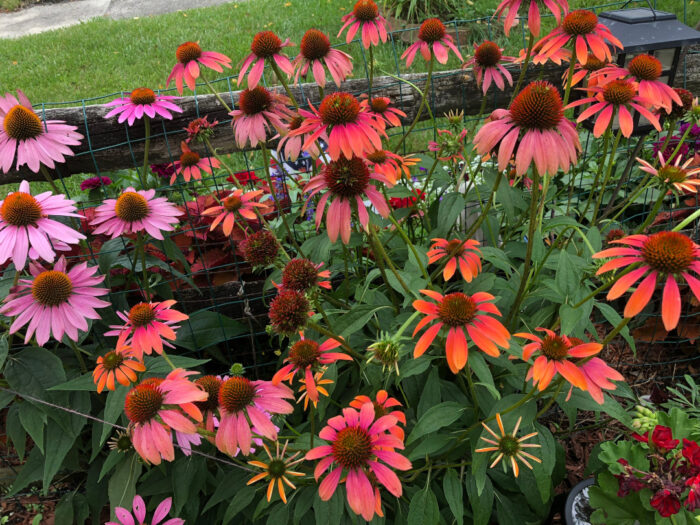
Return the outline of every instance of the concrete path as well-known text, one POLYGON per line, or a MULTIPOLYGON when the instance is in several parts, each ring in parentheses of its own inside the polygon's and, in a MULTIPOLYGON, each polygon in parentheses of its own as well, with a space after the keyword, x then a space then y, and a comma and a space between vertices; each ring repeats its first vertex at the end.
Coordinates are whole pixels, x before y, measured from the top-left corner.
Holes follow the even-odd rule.
POLYGON ((157 15, 177 11, 205 7, 227 3, 234 0, 76 0, 74 1, 34 6, 14 12, 0 14, 0 38, 17 38, 25 35, 38 33, 69 26, 94 18, 103 16, 114 19, 121 19, 157 15))

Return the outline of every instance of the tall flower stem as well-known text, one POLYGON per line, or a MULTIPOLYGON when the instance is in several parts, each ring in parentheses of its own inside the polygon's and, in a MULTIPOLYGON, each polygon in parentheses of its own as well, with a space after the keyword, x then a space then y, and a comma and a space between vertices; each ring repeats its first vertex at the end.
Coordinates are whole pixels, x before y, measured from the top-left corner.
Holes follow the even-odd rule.
POLYGON ((46 181, 50 186, 55 194, 61 194, 61 192, 58 188, 53 179, 49 173, 48 170, 44 164, 40 164, 40 170, 46 181))
POLYGON ((312 320, 307 321, 307 326, 311 329, 336 341, 339 342, 341 347, 350 355, 356 359, 361 360, 364 358, 359 354, 352 348, 348 345, 344 338, 325 328, 312 320))
MULTIPOLYGON (((496 179, 488 200, 485 206, 484 206, 480 215, 478 218, 466 233, 465 238, 469 239, 478 229, 486 218, 487 214, 491 207, 494 200, 494 197, 497 191, 503 176, 503 173, 499 171, 496 177, 496 179)), ((534 188, 533 190, 533 199, 534 197, 534 188)))
POLYGON ((167 354, 165 350, 163 350, 161 355, 169 366, 174 370, 177 368, 171 360, 167 354))
POLYGON ((680 149, 687 138, 693 126, 692 125, 688 125, 678 144, 669 158, 668 160, 669 164, 673 158, 674 159, 680 150, 680 149))
POLYGON ((619 333, 623 329, 624 329, 631 320, 631 317, 627 317, 622 319, 620 323, 605 337, 601 343, 604 346, 611 342, 619 333))
POLYGON ((524 63, 521 69, 519 77, 514 89, 510 102, 512 103, 515 97, 518 93, 521 87, 528 70, 529 64, 531 60, 532 50, 535 42, 534 39, 534 35, 530 33, 524 63))
POLYGON ((535 420, 537 420, 541 416, 546 413, 556 400, 562 389, 564 381, 561 377, 557 381, 558 385, 556 390, 545 405, 536 413, 535 420))
POLYGON ((430 285, 431 282, 430 277, 418 254, 415 246, 410 240, 400 224, 396 220, 392 214, 390 214, 389 219, 395 227, 397 231, 412 252, 421 271, 423 276, 430 285))
POLYGON ((569 101, 571 89, 573 81, 573 74, 576 63, 576 55, 575 50, 572 50, 572 54, 570 59, 570 63, 568 71, 567 83, 566 85, 564 97, 562 103, 563 107, 566 107, 569 101))
POLYGON ((428 92, 429 92, 431 83, 434 64, 434 58, 431 53, 431 57, 428 63, 428 69, 425 87, 422 94, 420 106, 413 121, 408 130, 404 134, 395 149, 399 151, 406 139, 416 126, 422 114, 426 104, 428 92))
POLYGON ((470 395, 472 399, 473 407, 474 411, 474 415, 478 420, 479 414, 479 404, 477 396, 476 396, 474 384, 472 378, 472 371, 468 361, 467 365, 464 369, 464 374, 467 380, 470 395))
POLYGON ((369 70, 368 89, 368 93, 369 101, 371 104, 372 96, 373 81, 374 71, 374 62, 373 47, 374 46, 370 45, 368 50, 369 58, 369 70))
POLYGON ((369 243, 373 253, 375 254, 375 259, 382 278, 385 283, 395 311, 398 313, 400 305, 395 292, 387 276, 385 264, 383 258, 380 254, 374 239, 371 235, 368 234, 369 243))
POLYGON ((511 325, 516 317, 523 299, 529 277, 534 243, 534 236, 536 228, 536 216, 539 203, 539 173, 536 167, 533 166, 533 173, 532 196, 530 205, 528 234, 527 241, 527 246, 520 284, 511 310, 508 316, 507 324, 511 325))
POLYGON ((612 125, 615 116, 615 112, 614 110, 610 123, 605 131, 603 145, 603 157, 599 163, 597 172, 591 187, 591 191, 590 192, 583 210, 580 216, 584 218, 592 202, 593 197, 595 194, 595 190, 603 171, 607 158, 609 141, 611 133, 612 125))
POLYGON ((415 292, 408 287, 404 280, 398 272, 395 266, 388 255, 371 225, 368 229, 368 234, 373 240, 376 252, 378 252, 384 259, 387 265, 394 275, 407 296, 417 296, 415 292))
POLYGON ((84 359, 82 355, 82 350, 78 346, 73 340, 69 338, 70 342, 70 346, 71 346, 79 363, 81 371, 84 375, 88 370, 84 359))
POLYGON ((213 94, 226 110, 228 114, 232 112, 231 107, 225 102, 218 92, 211 84, 206 77, 203 70, 200 70, 200 77, 205 83, 210 92, 213 94))
POLYGON ((148 167, 148 161, 150 145, 151 133, 151 126, 150 117, 144 114, 145 137, 144 148, 143 160, 142 177, 142 184, 146 184, 147 179, 148 167))
POLYGON ((299 105, 296 99, 290 90, 287 81, 285 80, 283 72, 279 68, 279 67, 274 60, 269 60, 268 64, 269 63, 275 74, 277 78, 282 85, 286 92, 288 96, 296 108, 299 109, 299 105))
POLYGON ((669 143, 673 133, 675 129, 676 119, 669 119, 669 122, 668 131, 663 143, 662 146, 659 151, 663 154, 668 146, 669 143))
MULTIPOLYGON (((595 204, 591 220, 591 224, 594 224, 596 219, 605 194, 606 188, 612 174, 614 165, 616 160, 615 156, 622 134, 621 127, 617 133, 608 161, 607 171, 600 188, 595 204)), ((591 189, 595 191, 595 187, 591 189)))
POLYGON ((643 232, 646 227, 655 219, 661 207, 666 196, 666 189, 665 187, 661 189, 660 194, 651 212, 647 216, 643 223, 635 230, 635 234, 639 234, 643 232))
POLYGON ((140 254, 139 254, 141 259, 143 280, 142 284, 144 292, 145 298, 149 302, 151 298, 150 289, 150 282, 147 269, 146 258, 146 237, 143 233, 139 233, 138 236, 138 244, 137 244, 140 254))

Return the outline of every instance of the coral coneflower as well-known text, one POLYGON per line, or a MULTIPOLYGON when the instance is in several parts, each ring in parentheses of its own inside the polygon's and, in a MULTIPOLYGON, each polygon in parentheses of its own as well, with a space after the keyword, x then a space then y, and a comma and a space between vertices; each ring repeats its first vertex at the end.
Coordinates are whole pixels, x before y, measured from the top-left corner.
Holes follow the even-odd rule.
MULTIPOLYGON (((119 523, 108 521, 105 525, 146 525, 150 523, 150 525, 157 525, 169 514, 172 504, 172 498, 168 497, 158 505, 150 521, 146 523, 146 506, 143 498, 139 495, 135 495, 133 502, 133 516, 127 509, 120 507, 116 507, 114 511, 119 523)), ((173 518, 163 522, 163 525, 184 525, 185 520, 178 518, 173 518)))
POLYGON ((278 240, 273 233, 268 230, 260 230, 247 236, 242 245, 245 260, 250 264, 254 266, 267 266, 273 263, 277 257, 280 247, 278 240))
POLYGON ((387 150, 376 150, 365 155, 365 158, 371 171, 379 173, 385 176, 394 185, 403 175, 410 179, 410 168, 421 161, 410 154, 403 156, 399 155, 387 150))
POLYGON ((630 60, 626 68, 615 65, 610 65, 595 74, 604 76, 606 82, 613 79, 632 77, 638 84, 638 94, 647 104, 655 108, 663 108, 667 111, 671 111, 674 103, 681 105, 683 103, 677 92, 670 86, 659 79, 663 70, 661 62, 653 56, 646 54, 640 54, 630 60))
POLYGON ((171 430, 188 434, 197 433, 194 421, 199 423, 203 420, 201 412, 194 403, 207 399, 207 393, 194 383, 189 381, 186 377, 198 372, 188 372, 182 369, 175 369, 168 374, 165 379, 155 378, 148 379, 133 387, 127 394, 124 407, 132 430, 132 439, 134 447, 140 456, 147 462, 160 465, 162 459, 174 461, 174 450, 171 430))
POLYGON ((183 109, 171 102, 179 98, 175 96, 166 96, 157 94, 149 88, 143 87, 134 90, 126 96, 115 99, 105 105, 105 107, 116 107, 107 113, 104 118, 110 118, 119 114, 118 123, 127 122, 129 126, 133 125, 136 120, 143 118, 144 115, 151 118, 155 118, 156 114, 168 120, 172 120, 173 116, 171 112, 182 113, 183 109))
POLYGON ((331 284, 329 280, 331 274, 329 270, 320 270, 324 263, 315 264, 307 259, 299 258, 294 258, 287 263, 282 273, 282 287, 286 289, 290 289, 304 292, 316 286, 322 287, 331 290, 331 284))
POLYGON ((286 96, 271 92, 261 86, 243 90, 239 97, 238 108, 229 113, 233 117, 232 124, 236 142, 240 148, 244 148, 248 142, 252 148, 258 144, 266 142, 268 131, 276 130, 279 134, 286 134, 287 128, 282 120, 293 113, 286 107, 290 100, 286 96))
POLYGON ((385 198, 375 186, 370 184, 370 180, 375 180, 393 187, 393 183, 382 174, 377 172, 371 172, 363 159, 354 156, 350 159, 343 157, 328 163, 320 174, 310 179, 304 189, 312 197, 323 189, 327 190, 319 200, 316 211, 316 226, 319 227, 323 216, 327 201, 332 197, 326 217, 328 235, 331 241, 335 242, 340 234, 342 242, 347 244, 350 240, 353 203, 355 204, 360 224, 367 230, 369 223, 369 215, 363 201, 364 196, 370 200, 381 216, 388 217, 390 210, 385 198))
POLYGON ((207 67, 220 73, 223 71, 222 67, 231 68, 231 59, 221 53, 210 51, 203 51, 198 43, 188 41, 177 47, 176 54, 177 61, 166 81, 166 88, 174 78, 175 79, 177 91, 181 96, 183 92, 183 79, 190 90, 194 91, 197 79, 200 75, 200 65, 207 67))
MULTIPOLYGON (((357 409, 361 409, 364 404, 369 402, 373 404, 375 412, 375 416, 378 418, 385 415, 389 415, 396 418, 397 422, 406 425, 406 418, 404 413, 399 410, 391 410, 395 407, 401 407, 402 405, 398 400, 389 396, 387 390, 379 390, 374 400, 365 395, 358 395, 350 402, 350 406, 357 409)), ((404 439, 404 430, 397 424, 389 429, 390 433, 403 441, 404 439)))
POLYGON ((262 436, 272 440, 277 439, 277 428, 270 420, 270 414, 289 414, 293 412, 293 406, 284 399, 294 398, 293 391, 284 385, 274 385, 268 381, 253 381, 240 376, 235 376, 224 381, 219 390, 219 410, 221 417, 215 440, 215 444, 219 450, 232 456, 236 455, 239 449, 245 456, 251 452, 252 434, 251 426, 262 436))
POLYGON ((598 17, 592 11, 584 10, 575 10, 566 15, 561 24, 538 42, 539 49, 538 54, 546 60, 573 41, 577 59, 580 64, 584 65, 588 62, 589 50, 599 61, 608 61, 612 60, 612 54, 606 40, 613 46, 622 49, 622 44, 610 31, 606 26, 598 22, 598 17))
POLYGON ((697 177, 700 172, 700 167, 690 168, 689 166, 695 159, 691 158, 681 165, 681 156, 677 157, 675 163, 665 159, 662 152, 659 150, 658 155, 660 166, 656 168, 646 160, 639 158, 635 159, 641 164, 640 169, 657 177, 659 181, 681 192, 692 193, 697 193, 700 185, 700 181, 697 177))
POLYGON ((207 209, 202 212, 202 216, 216 216, 209 229, 214 230, 220 224, 222 224, 222 230, 226 236, 230 236, 234 226, 235 222, 236 213, 245 218, 251 220, 256 220, 255 208, 266 208, 265 204, 254 201, 264 192, 261 190, 257 190, 246 192, 240 189, 236 189, 229 195, 222 200, 221 204, 207 209))
POLYGON ((303 457, 296 459, 300 452, 298 451, 286 458, 285 457, 288 442, 287 441, 280 452, 279 442, 276 442, 276 453, 274 458, 266 444, 262 445, 269 459, 269 463, 264 463, 256 460, 247 462, 252 466, 257 467, 264 471, 252 477, 247 483, 247 486, 268 477, 270 478, 266 494, 267 500, 269 503, 276 485, 281 499, 286 505, 287 501, 284 484, 288 486, 293 490, 297 488, 286 476, 304 476, 303 473, 291 470, 291 467, 303 461, 303 457))
POLYGON ((427 254, 429 258, 428 263, 432 264, 444 258, 448 258, 442 274, 445 281, 450 280, 458 267, 462 276, 467 282, 471 282, 473 278, 477 276, 481 268, 479 241, 467 239, 467 240, 453 239, 449 241, 439 238, 435 238, 427 254))
POLYGON ((645 276, 630 297, 624 309, 624 317, 632 317, 641 312, 651 299, 658 281, 664 283, 661 308, 663 324, 667 332, 677 327, 680 316, 682 303, 678 283, 679 279, 685 280, 696 298, 700 301, 700 281, 689 272, 700 273, 700 247, 684 234, 664 231, 646 235, 633 235, 611 242, 625 246, 606 249, 593 255, 593 258, 617 257, 607 262, 597 271, 597 275, 635 264, 640 264, 639 267, 618 278, 607 294, 607 300, 614 300, 622 295, 645 276))
POLYGON ((288 38, 283 42, 273 31, 263 31, 257 33, 254 37, 250 47, 251 52, 243 61, 236 84, 240 85, 248 70, 250 68, 248 75, 248 89, 254 89, 258 84, 262 76, 266 59, 270 60, 283 72, 290 76, 293 74, 293 67, 288 57, 280 52, 283 47, 293 46, 288 38))
POLYGON ((513 62, 516 57, 502 56, 503 48, 499 47, 496 43, 489 41, 485 41, 479 45, 474 44, 474 56, 462 65, 462 69, 472 67, 476 75, 477 86, 481 87, 485 95, 493 82, 500 90, 504 90, 505 86, 504 78, 512 87, 513 83, 511 73, 501 64, 504 62, 513 62))
POLYGON ((378 46, 380 38, 383 43, 387 42, 388 34, 387 32, 388 26, 386 19, 379 13, 378 5, 372 0, 358 0, 355 4, 352 12, 341 19, 344 24, 341 28, 337 36, 338 38, 346 28, 349 28, 346 37, 346 43, 350 43, 353 39, 359 30, 361 30, 361 38, 363 46, 367 49, 372 45, 378 46))
POLYGON ((580 367, 570 358, 585 358, 598 354, 602 349, 602 345, 594 342, 586 343, 571 339, 564 335, 559 335, 551 330, 544 328, 536 328, 546 334, 543 338, 533 334, 525 333, 516 333, 514 336, 534 341, 523 346, 523 360, 528 361, 534 354, 539 353, 525 379, 532 379, 538 390, 543 391, 551 382, 554 376, 558 373, 573 386, 583 390, 587 390, 587 381, 580 367))
POLYGON ((518 438, 516 436, 523 417, 519 417, 513 430, 511 433, 506 433, 500 413, 496 413, 496 419, 501 435, 496 434, 485 422, 482 422, 484 429, 488 431, 497 441, 481 436, 482 440, 493 446, 477 449, 474 451, 478 453, 487 452, 498 452, 496 458, 489 467, 494 468, 505 456, 505 461, 510 461, 514 475, 517 478, 519 474, 518 460, 532 470, 532 466, 527 459, 540 463, 540 459, 523 450, 525 448, 538 448, 542 446, 538 444, 527 444, 523 442, 537 435, 537 431, 518 438))
MULTIPOLYGON (((614 112, 618 115, 620 129, 625 137, 629 137, 633 131, 634 123, 629 108, 634 109, 651 122, 657 130, 661 130, 657 117, 645 107, 649 102, 638 95, 637 88, 637 83, 630 79, 618 79, 607 82, 603 85, 599 85, 586 88, 587 91, 594 93, 591 97, 583 98, 569 104, 566 109, 585 104, 592 104, 581 113, 576 121, 581 122, 598 113, 593 132, 595 137, 599 137, 605 132, 612 120, 614 112)), ((603 68, 598 72, 603 72, 607 68, 603 68)))
POLYGON ((300 109, 299 114, 305 118, 298 128, 289 132, 291 136, 307 134, 307 138, 302 147, 305 151, 318 139, 324 140, 328 145, 328 152, 332 160, 336 160, 342 155, 349 158, 354 155, 361 157, 367 152, 382 148, 381 135, 385 135, 383 123, 379 124, 376 118, 362 110, 359 102, 354 96, 347 93, 337 92, 325 96, 318 109, 309 103, 311 111, 300 109))
POLYGON ((68 271, 65 258, 61 256, 51 270, 36 263, 30 263, 29 268, 32 279, 19 279, 17 286, 13 287, 10 294, 4 299, 5 303, 0 309, 0 314, 10 317, 16 316, 8 333, 12 334, 28 324, 24 341, 26 345, 35 333, 38 346, 44 346, 51 334, 55 340, 60 342, 65 334, 71 340, 78 341, 78 331, 88 331, 87 319, 101 319, 95 310, 112 304, 97 298, 108 293, 108 289, 96 286, 103 282, 105 276, 95 275, 98 267, 88 267, 86 262, 74 266, 68 271))
POLYGON ((16 157, 15 170, 26 164, 31 171, 38 173, 42 164, 53 170, 56 162, 61 163, 65 162, 65 156, 72 156, 73 152, 68 146, 78 146, 83 135, 76 132, 77 127, 68 125, 63 121, 57 120, 42 121, 32 108, 31 102, 22 91, 18 89, 17 97, 7 92, 4 97, 0 95, 0 167, 5 174, 9 172, 16 157))
POLYGON ((172 344, 167 342, 176 340, 176 330, 180 328, 175 324, 188 319, 188 315, 171 308, 177 303, 174 299, 160 302, 142 302, 133 306, 128 313, 117 311, 117 315, 124 321, 124 325, 110 325, 111 330, 105 333, 106 336, 119 336, 118 346, 124 344, 129 345, 137 359, 141 359, 144 353, 150 355, 154 350, 161 355, 165 346, 172 348, 172 344))
POLYGON ((376 122, 380 126, 382 130, 386 129, 387 125, 395 127, 401 126, 401 118, 406 117, 406 113, 391 105, 391 101, 389 97, 377 97, 375 96, 370 99, 366 98, 360 101, 360 107, 362 111, 374 117, 376 122))
MULTIPOLYGON (((595 401, 599 404, 603 404, 604 400, 603 389, 608 390, 615 390, 618 386, 610 381, 623 381, 624 377, 614 369, 606 364, 602 359, 595 357, 580 365, 579 368, 584 375, 586 382, 586 389, 595 401)), ((571 389, 568 395, 571 396, 571 389)))
POLYGON ((86 236, 64 224, 48 217, 81 217, 76 212, 74 201, 66 199, 65 195, 53 195, 48 191, 35 196, 31 195, 30 184, 26 181, 21 181, 18 191, 9 193, 0 203, 0 265, 11 259, 17 271, 22 270, 25 266, 27 259, 33 260, 42 259, 48 262, 53 262, 56 255, 55 250, 67 251, 71 248, 66 244, 76 244, 86 236))
POLYGON ((184 181, 188 182, 192 179, 197 180, 201 180, 202 176, 202 172, 212 175, 212 168, 217 169, 222 165, 218 159, 211 157, 200 157, 200 155, 190 149, 185 141, 181 141, 181 147, 182 153, 179 160, 174 163, 175 170, 171 177, 170 182, 171 186, 175 182, 178 174, 182 174, 184 181))
POLYGON ((492 113, 492 120, 483 125, 474 138, 474 145, 480 155, 485 155, 498 147, 498 170, 504 171, 515 153, 516 175, 524 175, 533 161, 540 174, 547 173, 554 176, 560 168, 566 172, 572 164, 576 163, 577 153, 581 148, 578 135, 573 124, 565 117, 559 92, 551 83, 544 81, 535 81, 526 86, 514 99, 508 110, 498 109, 492 113))
POLYGON ((314 158, 319 157, 320 151, 317 142, 313 141, 304 148, 303 147, 310 133, 304 134, 293 134, 292 132, 298 129, 305 119, 297 114, 291 114, 287 119, 287 132, 281 136, 278 142, 277 150, 278 154, 282 154, 284 158, 290 161, 295 162, 304 151, 314 158))
POLYGON ((454 44, 452 37, 447 34, 447 30, 443 23, 437 18, 429 18, 421 24, 418 34, 418 40, 406 49, 400 59, 406 59, 406 67, 410 67, 418 50, 426 61, 430 61, 433 54, 439 63, 443 64, 447 63, 449 50, 452 50, 461 62, 463 59, 458 49, 454 44))
POLYGON ((299 54, 294 60, 292 64, 295 70, 294 79, 297 84, 301 75, 305 79, 310 69, 316 83, 322 87, 326 85, 325 65, 338 88, 352 70, 352 57, 347 53, 332 48, 328 37, 322 32, 316 29, 309 29, 304 35, 301 41, 299 54))
POLYGON ((495 11, 494 15, 500 19, 506 10, 507 12, 504 24, 504 29, 507 37, 511 28, 515 23, 521 4, 526 3, 529 5, 527 22, 529 30, 534 36, 539 36, 541 25, 541 15, 540 11, 541 7, 545 7, 551 11, 559 25, 562 15, 566 15, 568 11, 568 4, 567 0, 502 0, 495 11))
POLYGON ((285 365, 275 373, 272 379, 272 384, 277 385, 283 381, 291 382, 297 373, 304 376, 308 398, 317 404, 319 397, 314 380, 314 373, 324 366, 340 360, 352 361, 352 357, 342 352, 331 352, 342 344, 334 339, 329 339, 320 344, 310 339, 305 339, 301 332, 301 339, 292 345, 289 351, 288 357, 284 359, 285 365))
POLYGON ((310 450, 305 456, 307 460, 320 459, 314 471, 314 475, 317 481, 328 469, 332 468, 319 486, 319 495, 322 501, 327 501, 332 497, 342 477, 345 481, 348 504, 353 511, 367 520, 371 520, 375 512, 376 499, 374 490, 368 476, 373 474, 381 485, 397 498, 402 496, 402 487, 401 482, 395 472, 379 461, 399 470, 409 470, 412 465, 408 459, 393 449, 404 449, 403 441, 389 432, 397 423, 397 419, 389 414, 377 418, 372 402, 363 404, 359 411, 352 408, 344 408, 343 413, 328 420, 328 425, 321 430, 319 437, 330 443, 310 450))
MULTIPOLYGON (((533 47, 530 54, 530 60, 533 65, 543 65, 550 61, 551 61, 557 65, 562 65, 563 62, 569 62, 572 56, 572 52, 565 48, 561 48, 557 51, 549 56, 545 57, 539 53, 541 46, 536 43, 533 47)), ((517 57, 513 62, 517 64, 524 63, 527 57, 527 48, 521 48, 517 57)))
POLYGON ((115 381, 124 386, 127 386, 137 381, 137 372, 142 372, 147 369, 142 362, 133 358, 133 350, 128 346, 117 346, 116 349, 108 352, 104 355, 97 358, 97 364, 93 372, 93 379, 99 394, 106 388, 113 391, 116 388, 115 381))
POLYGON ((471 296, 458 292, 443 295, 431 290, 420 290, 423 294, 435 300, 436 303, 420 300, 413 301, 413 308, 426 315, 414 328, 413 337, 426 326, 432 323, 416 343, 414 350, 414 358, 420 357, 430 346, 443 327, 448 329, 445 350, 447 362, 451 371, 456 374, 466 365, 468 357, 468 345, 466 333, 478 348, 494 358, 499 356, 499 347, 508 348, 510 335, 507 329, 498 321, 486 314, 502 315, 492 301, 495 297, 485 292, 477 292, 471 296))
POLYGON ((306 325, 310 308, 309 301, 303 293, 295 290, 283 290, 279 291, 277 295, 271 302, 268 314, 273 330, 282 335, 291 335, 301 330, 306 325))
POLYGON ((155 197, 156 190, 137 190, 132 187, 127 187, 117 199, 106 199, 103 204, 95 208, 95 217, 90 224, 96 226, 93 231, 94 234, 105 234, 115 238, 125 234, 137 233, 144 231, 156 239, 163 240, 162 231, 174 231, 174 225, 179 222, 178 217, 183 214, 174 204, 169 202, 166 197, 155 197))

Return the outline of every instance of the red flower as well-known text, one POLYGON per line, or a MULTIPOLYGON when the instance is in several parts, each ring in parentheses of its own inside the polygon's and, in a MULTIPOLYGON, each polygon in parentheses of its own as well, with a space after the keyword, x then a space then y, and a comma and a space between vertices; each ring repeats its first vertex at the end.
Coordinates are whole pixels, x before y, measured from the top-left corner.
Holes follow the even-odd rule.
POLYGON ((691 441, 684 438, 683 441, 683 447, 682 454, 692 465, 696 467, 700 467, 700 447, 697 442, 691 441))
MULTIPOLYGON (((686 480, 685 485, 691 488, 690 489, 685 502, 685 505, 688 510, 692 512, 696 510, 700 505, 700 475, 696 475, 686 480)), ((693 442, 688 443, 692 443, 697 446, 697 444, 693 442)), ((688 440, 684 440, 684 444, 685 442, 688 440)))
POLYGON ((651 498, 650 502, 651 506, 655 508, 662 517, 670 517, 670 516, 678 513, 680 509, 680 501, 677 496, 668 489, 661 489, 651 498))
MULTIPOLYGON (((663 453, 674 449, 680 442, 678 439, 673 439, 671 428, 660 425, 657 425, 653 430, 651 438, 653 446, 663 453)), ((632 437, 644 443, 649 443, 648 431, 641 435, 634 433, 632 437)))
POLYGON ((243 185, 250 183, 254 183, 261 179, 256 176, 254 171, 243 171, 232 174, 233 176, 229 175, 226 180, 230 182, 235 184, 237 180, 237 182, 243 185))

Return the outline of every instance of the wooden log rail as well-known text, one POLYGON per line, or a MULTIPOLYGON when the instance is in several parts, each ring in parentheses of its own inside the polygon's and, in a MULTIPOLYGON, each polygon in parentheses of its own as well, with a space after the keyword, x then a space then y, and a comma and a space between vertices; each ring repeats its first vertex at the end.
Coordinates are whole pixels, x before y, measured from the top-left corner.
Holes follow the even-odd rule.
MULTIPOLYGON (((130 127, 117 123, 117 118, 105 119, 108 109, 101 105, 91 106, 50 108, 41 113, 44 118, 62 120, 78 126, 79 132, 85 136, 81 145, 72 149, 77 155, 68 158, 51 174, 56 178, 82 173, 93 173, 140 167, 143 158, 144 142, 144 127, 140 121, 130 127)), ((182 97, 177 103, 185 110, 170 121, 157 118, 152 121, 149 161, 153 163, 171 162, 179 158, 181 141, 185 136, 184 129, 191 120, 208 114, 210 121, 220 120, 211 144, 220 152, 225 154, 240 151, 235 144, 229 125, 223 123, 231 119, 213 94, 182 97)), ((466 115, 478 114, 483 97, 470 71, 450 70, 434 74, 429 100, 434 116, 441 116, 451 110, 463 110, 466 115)), ((420 99, 420 94, 408 84, 388 75, 374 78, 373 96, 386 96, 407 114, 406 123, 410 123, 416 114, 420 99)), ((530 67, 526 81, 541 79, 560 85, 564 67, 550 65, 543 67, 530 67)), ((687 54, 686 63, 687 88, 696 94, 700 89, 700 54, 687 54)), ((299 103, 311 102, 318 107, 319 94, 315 84, 308 83, 290 88, 299 103)), ((23 166, 22 170, 0 175, 0 185, 25 180, 43 180, 43 175, 32 173, 23 166)), ((341 86, 341 90, 358 95, 368 92, 367 78, 349 79, 341 86)), ((507 90, 490 94, 489 108, 505 107, 510 99, 513 89, 506 85, 507 90)), ((423 89, 426 79, 426 73, 403 74, 403 79, 423 89)), ((237 103, 239 91, 220 93, 223 100, 232 107, 237 103)), ((683 85, 682 62, 676 80, 676 85, 683 85)), ((519 73, 518 67, 509 66, 515 79, 519 73)), ((280 93, 283 88, 276 86, 271 89, 280 93)), ((421 119, 429 119, 428 112, 424 112, 421 119)), ((330 83, 327 93, 336 87, 330 83)))

